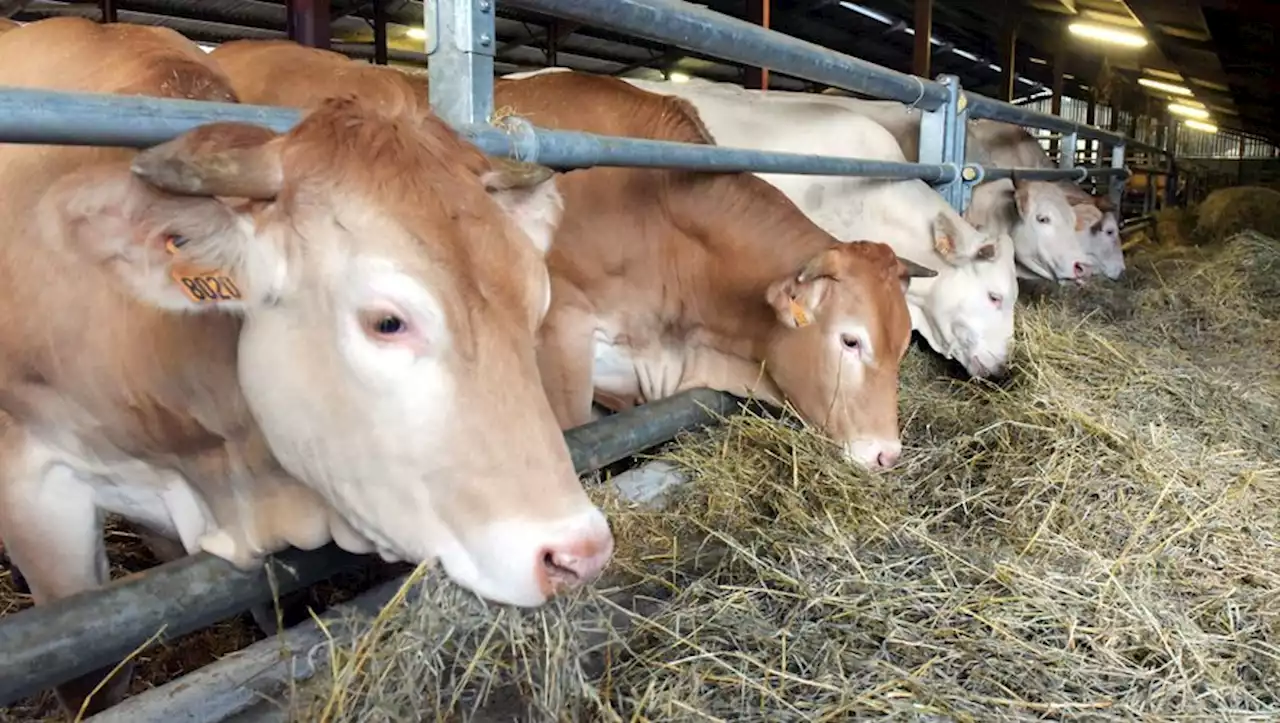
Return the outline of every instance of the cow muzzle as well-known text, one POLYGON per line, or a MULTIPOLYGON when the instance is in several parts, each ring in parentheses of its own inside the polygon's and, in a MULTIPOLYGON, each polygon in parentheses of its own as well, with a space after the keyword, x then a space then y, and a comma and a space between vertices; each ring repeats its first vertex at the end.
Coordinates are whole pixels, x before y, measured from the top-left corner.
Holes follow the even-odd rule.
POLYGON ((844 445, 846 456, 853 462, 866 469, 873 471, 886 470, 896 465, 901 455, 902 449, 900 440, 868 439, 851 441, 844 445))

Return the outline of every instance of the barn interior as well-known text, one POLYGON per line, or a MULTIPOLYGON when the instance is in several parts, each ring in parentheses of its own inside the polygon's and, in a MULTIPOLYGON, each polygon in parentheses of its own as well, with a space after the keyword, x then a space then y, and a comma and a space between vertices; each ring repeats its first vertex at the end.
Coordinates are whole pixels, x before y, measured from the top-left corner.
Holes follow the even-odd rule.
MULTIPOLYGON (((333 618, 296 639, 318 651, 343 634, 379 639, 388 653, 358 643, 332 649, 331 676, 310 681, 315 707, 289 713, 289 720, 407 720, 433 706, 474 704, 474 688, 502 690, 476 720, 495 720, 563 707, 584 720, 614 720, 581 702, 587 687, 631 704, 638 720, 794 720, 921 716, 938 720, 1094 720, 1276 714, 1280 663, 1274 602, 1280 583, 1280 481, 1276 476, 1276 307, 1280 246, 1251 232, 1266 224, 1232 217, 1209 231, 1176 227, 1174 235, 1206 234, 1204 248, 1152 251, 1120 284, 1030 306, 1020 320, 1022 383, 1004 391, 959 385, 913 355, 904 374, 904 417, 918 454, 896 485, 836 468, 817 440, 743 416, 706 439, 675 443, 661 458, 691 475, 695 498, 682 517, 644 511, 619 514, 621 534, 634 546, 622 564, 647 600, 626 612, 598 598, 525 619, 494 612, 445 585, 426 592, 413 612, 382 618, 375 607, 397 595, 394 575, 357 573, 309 596, 331 607, 378 583, 351 625, 333 618), (803 499, 783 482, 798 474, 825 481, 824 493, 803 499), (862 548, 807 532, 828 524, 860 537, 862 548), (713 559, 690 550, 694 539, 715 538, 713 559), (444 611, 465 623, 451 627, 422 610, 444 611), (839 581, 819 575, 854 559, 839 581), (399 654, 430 639, 430 654, 399 654)), ((1274 43, 1280 4, 1231 0, 708 0, 694 4, 909 74, 958 76, 964 89, 1111 130, 1166 150, 1171 161, 1144 154, 1128 187, 1135 246, 1184 223, 1182 207, 1226 186, 1280 186, 1280 128, 1273 119, 1280 66, 1274 43), (1169 169, 1190 187, 1178 196, 1169 169)), ((22 23, 66 15, 171 28, 208 48, 230 40, 289 38, 370 62, 423 72, 429 61, 423 2, 412 0, 0 0, 0 14, 22 23)), ((498 75, 559 65, 589 73, 680 81, 696 77, 756 88, 832 92, 808 81, 524 10, 499 0, 493 52, 498 75)), ((176 680, 262 639, 244 615, 139 656, 150 677, 135 683, 135 693, 176 680)), ((56 707, 47 693, 0 712, 0 720, 39 720, 56 707)), ((197 679, 182 695, 231 680, 218 671, 197 679)), ((146 557, 121 529, 113 543, 146 557)), ((116 571, 135 572, 155 560, 126 560, 116 571)), ((1081 139, 1077 158, 1088 163, 1096 149, 1081 139)), ((133 720, 128 708, 99 720, 133 720)), ((1056 135, 1034 131, 1050 149, 1056 135)), ((259 661, 279 652, 255 647, 259 661)))

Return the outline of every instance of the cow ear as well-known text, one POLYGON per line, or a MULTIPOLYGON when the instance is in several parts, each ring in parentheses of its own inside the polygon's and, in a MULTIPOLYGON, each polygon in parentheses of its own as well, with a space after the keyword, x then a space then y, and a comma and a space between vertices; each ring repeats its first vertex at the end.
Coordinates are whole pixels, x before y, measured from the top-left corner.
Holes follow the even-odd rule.
POLYGON ((481 181, 488 193, 528 237, 541 255, 545 256, 551 246, 556 231, 563 216, 563 199, 556 185, 556 173, 550 169, 540 165, 516 162, 498 158, 490 158, 490 169, 481 175, 481 181))
POLYGON ((1093 226, 1102 220, 1104 214, 1092 203, 1085 203, 1072 206, 1075 216, 1075 231, 1081 232, 1093 226))
POLYGON ((1030 182, 1018 181, 1015 185, 1014 199, 1016 208, 1020 217, 1024 218, 1029 218, 1032 210, 1031 208, 1034 192, 1034 188, 1030 182))
POLYGON ((813 257, 798 271, 772 283, 766 291, 766 302, 773 308, 780 323, 789 328, 802 328, 815 322, 817 310, 825 296, 831 282, 837 278, 843 248, 838 246, 824 251, 813 257))
POLYGON ((139 154, 128 164, 119 162, 84 167, 59 179, 42 197, 37 211, 44 241, 117 276, 134 296, 154 306, 175 311, 239 311, 274 294, 283 282, 283 253, 255 235, 254 213, 265 201, 247 201, 272 196, 279 185, 278 158, 271 131, 241 124, 212 124, 139 154))

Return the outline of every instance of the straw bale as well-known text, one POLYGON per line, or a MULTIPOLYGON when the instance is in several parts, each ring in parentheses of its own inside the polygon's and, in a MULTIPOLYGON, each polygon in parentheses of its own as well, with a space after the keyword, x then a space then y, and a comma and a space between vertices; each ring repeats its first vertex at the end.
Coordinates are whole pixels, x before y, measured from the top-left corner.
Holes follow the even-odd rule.
POLYGON ((1280 238, 1280 191, 1258 186, 1240 186, 1215 190, 1199 205, 1194 235, 1199 243, 1215 243, 1245 231, 1253 231, 1274 238, 1280 238))

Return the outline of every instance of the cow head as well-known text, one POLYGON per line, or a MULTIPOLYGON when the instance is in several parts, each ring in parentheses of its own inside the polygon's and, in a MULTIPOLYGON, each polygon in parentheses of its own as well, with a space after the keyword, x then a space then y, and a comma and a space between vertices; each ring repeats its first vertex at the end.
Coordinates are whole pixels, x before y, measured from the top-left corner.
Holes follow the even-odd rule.
POLYGON ((1014 201, 1017 217, 1012 233, 1017 261, 1030 273, 1050 280, 1086 282, 1092 272, 1091 260, 1083 248, 1077 235, 1082 226, 1063 189, 1053 182, 1029 181, 1017 181, 1014 185, 1014 201))
POLYGON ((1073 205, 1077 220, 1078 235, 1082 246, 1089 255, 1094 268, 1101 272, 1108 279, 1117 280, 1123 276, 1125 267, 1118 222, 1114 207, 1106 196, 1089 194, 1072 183, 1066 190, 1068 199, 1073 205))
POLYGON ((1125 263, 1119 230, 1119 225, 1114 212, 1108 211, 1103 212, 1095 208, 1100 218, 1081 233, 1082 241, 1092 260, 1093 265, 1108 279, 1115 280, 1122 278, 1125 272, 1125 263))
POLYGON ((898 258, 886 244, 864 241, 843 243, 832 240, 832 246, 809 259, 802 267, 769 285, 765 299, 776 314, 778 325, 768 339, 765 354, 766 368, 781 392, 807 421, 818 425, 843 446, 854 462, 872 468, 893 466, 901 452, 898 425, 898 369, 910 341, 911 325, 904 294, 912 277, 932 277, 936 272, 898 258))
POLYGON ((562 208, 551 174, 505 167, 487 159, 419 105, 377 111, 350 98, 327 100, 285 135, 247 124, 214 123, 138 154, 130 164, 104 165, 69 176, 46 196, 42 215, 55 236, 119 275, 134 296, 176 314, 241 314, 238 366, 243 394, 270 447, 286 470, 319 493, 388 559, 439 560, 452 579, 486 598, 519 605, 540 605, 557 589, 592 579, 606 563, 614 544, 606 520, 582 488, 541 384, 535 360, 535 331, 548 308, 550 288, 544 259, 562 208))
POLYGON ((959 362, 971 376, 983 378, 1004 376, 1014 329, 1014 309, 1018 292, 1012 239, 1006 233, 993 238, 986 232, 970 225, 952 211, 938 212, 933 222, 933 250, 943 263, 935 264, 939 276, 913 283, 908 292, 913 325, 935 351, 959 362))

